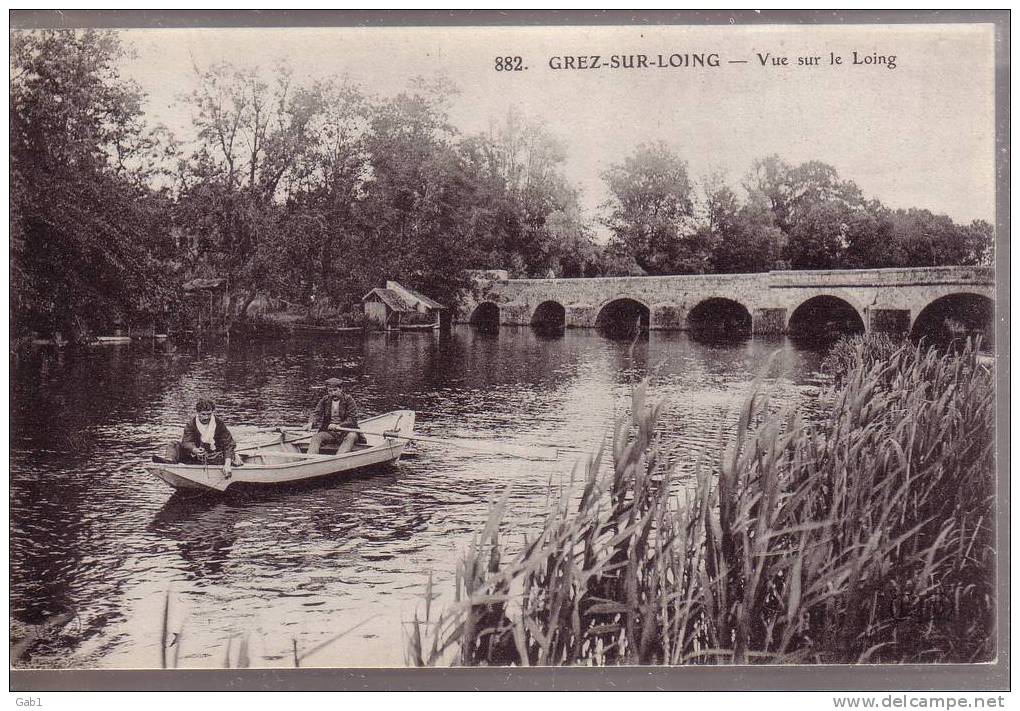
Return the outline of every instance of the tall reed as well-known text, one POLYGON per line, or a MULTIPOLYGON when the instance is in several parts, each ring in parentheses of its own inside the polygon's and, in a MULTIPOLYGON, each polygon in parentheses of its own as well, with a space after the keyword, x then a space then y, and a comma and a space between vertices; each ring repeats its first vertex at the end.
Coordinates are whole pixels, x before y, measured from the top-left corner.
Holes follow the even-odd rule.
POLYGON ((632 416, 617 423, 612 446, 613 466, 602 468, 599 456, 577 466, 569 486, 553 493, 543 526, 514 550, 507 546, 501 528, 509 497, 496 504, 484 529, 469 545, 458 566, 455 602, 433 620, 430 588, 424 616, 411 621, 407 655, 412 664, 516 665, 979 661, 991 659, 994 647, 994 386, 990 375, 978 366, 972 345, 953 356, 902 344, 889 352, 884 343, 862 342, 846 350, 845 377, 828 395, 831 414, 810 426, 794 412, 771 416, 760 384, 755 385, 741 412, 733 441, 721 448, 715 466, 699 466, 696 487, 680 487, 661 453, 663 440, 684 435, 659 429, 662 404, 649 402, 647 382, 634 388, 632 416))

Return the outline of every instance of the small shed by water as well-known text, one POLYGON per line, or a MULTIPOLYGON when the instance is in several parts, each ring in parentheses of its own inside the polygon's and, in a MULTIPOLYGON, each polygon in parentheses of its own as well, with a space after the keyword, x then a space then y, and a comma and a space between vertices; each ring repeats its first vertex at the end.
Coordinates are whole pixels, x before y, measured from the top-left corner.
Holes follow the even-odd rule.
POLYGON ((387 330, 400 329, 404 330, 429 329, 439 329, 441 320, 441 314, 445 307, 434 300, 394 281, 386 281, 386 288, 375 288, 365 295, 362 300, 367 319, 378 327, 387 330))
POLYGON ((226 279, 219 277, 213 278, 195 278, 183 284, 181 288, 184 292, 187 315, 187 320, 191 327, 197 330, 216 330, 222 325, 225 316, 224 309, 224 298, 226 291, 226 279))

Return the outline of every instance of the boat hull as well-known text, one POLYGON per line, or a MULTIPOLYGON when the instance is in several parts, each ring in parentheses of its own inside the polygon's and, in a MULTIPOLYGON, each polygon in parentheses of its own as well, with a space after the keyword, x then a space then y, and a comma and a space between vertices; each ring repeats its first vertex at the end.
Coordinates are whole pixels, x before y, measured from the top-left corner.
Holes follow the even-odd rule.
POLYGON ((238 448, 237 453, 245 459, 245 465, 233 468, 230 479, 223 477, 222 466, 167 463, 150 463, 145 468, 154 476, 174 488, 218 492, 240 485, 270 486, 334 476, 351 475, 365 468, 397 462, 404 450, 408 440, 385 437, 383 432, 396 432, 406 437, 413 434, 415 412, 407 410, 388 413, 362 422, 360 428, 367 432, 365 445, 343 454, 325 455, 294 455, 295 444, 307 443, 311 434, 282 442, 275 441, 238 448))

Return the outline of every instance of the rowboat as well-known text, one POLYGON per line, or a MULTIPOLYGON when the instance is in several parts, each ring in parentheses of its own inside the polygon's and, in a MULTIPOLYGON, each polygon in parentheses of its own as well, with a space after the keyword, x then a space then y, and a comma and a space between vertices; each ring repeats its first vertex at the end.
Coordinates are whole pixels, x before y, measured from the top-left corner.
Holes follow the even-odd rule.
POLYGON ((397 327, 400 331, 409 332, 426 332, 439 330, 440 326, 438 323, 429 323, 427 324, 401 324, 397 327))
POLYGON ((358 429, 364 439, 350 452, 339 454, 324 447, 319 454, 307 454, 311 434, 290 438, 284 435, 274 441, 253 444, 237 448, 236 452, 243 460, 243 465, 233 467, 231 478, 224 477, 221 465, 184 464, 153 461, 145 467, 154 476, 175 488, 223 492, 234 485, 275 485, 351 473, 367 467, 397 462, 409 440, 414 439, 415 412, 411 410, 399 410, 363 420, 358 429))
POLYGON ((360 333, 366 330, 361 326, 328 326, 298 323, 294 323, 291 327, 291 331, 295 334, 301 335, 312 334, 333 334, 360 333))

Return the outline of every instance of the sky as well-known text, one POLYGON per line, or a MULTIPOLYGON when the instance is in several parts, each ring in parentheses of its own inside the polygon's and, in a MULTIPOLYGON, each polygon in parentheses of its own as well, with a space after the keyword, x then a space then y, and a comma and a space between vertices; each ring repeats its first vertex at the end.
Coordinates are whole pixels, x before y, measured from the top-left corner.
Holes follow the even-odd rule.
POLYGON ((477 28, 150 29, 121 31, 136 56, 122 63, 122 74, 137 81, 148 97, 145 109, 151 120, 187 137, 192 110, 180 97, 195 86, 194 68, 224 61, 268 69, 285 60, 300 78, 347 77, 367 90, 386 96, 408 88, 416 76, 444 75, 461 88, 450 117, 464 134, 486 131, 512 107, 545 126, 566 145, 565 175, 582 193, 582 204, 592 210, 607 197, 600 173, 629 155, 640 143, 663 140, 685 161, 697 181, 719 172, 736 188, 756 158, 777 154, 790 164, 816 159, 835 166, 842 177, 854 180, 866 194, 894 208, 921 207, 964 222, 995 219, 993 27, 985 24, 960 25, 547 27, 477 28), (622 63, 644 54, 650 65, 691 54, 719 56, 719 67, 612 68, 613 55, 622 63), (600 69, 553 69, 567 57, 597 57, 600 69), (521 57, 522 71, 495 71, 497 56, 521 57), (818 66, 798 65, 798 58, 818 57, 818 66), (893 63, 860 63, 876 56, 895 59, 893 63), (784 57, 789 64, 773 65, 772 60, 784 57))

